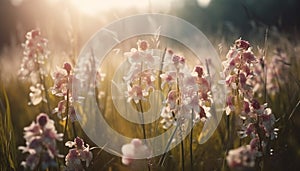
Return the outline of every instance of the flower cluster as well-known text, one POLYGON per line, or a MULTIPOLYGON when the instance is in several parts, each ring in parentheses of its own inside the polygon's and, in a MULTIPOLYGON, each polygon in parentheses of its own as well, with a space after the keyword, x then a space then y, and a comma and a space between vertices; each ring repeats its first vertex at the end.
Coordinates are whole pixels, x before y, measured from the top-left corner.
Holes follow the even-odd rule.
POLYGON ((266 151, 265 147, 267 140, 276 138, 277 132, 276 134, 277 129, 274 129, 275 117, 270 108, 267 107, 267 104, 261 105, 254 97, 253 87, 255 86, 254 81, 256 76, 255 70, 255 66, 259 61, 253 53, 249 42, 244 40, 238 39, 228 52, 227 56, 227 60, 223 63, 225 68, 223 72, 226 80, 226 84, 229 90, 226 102, 226 112, 228 115, 232 113, 238 114, 241 120, 241 129, 240 134, 242 138, 249 136, 251 139, 250 145, 251 149, 241 147, 233 151, 228 156, 227 160, 229 165, 233 167, 241 167, 242 165, 245 167, 249 167, 254 165, 244 162, 239 158, 249 154, 252 160, 253 156, 255 162, 255 158, 262 155, 266 151))
POLYGON ((92 152, 91 152, 88 144, 85 145, 84 141, 81 138, 77 137, 73 140, 75 141, 69 141, 65 143, 66 146, 70 148, 71 148, 65 158, 66 170, 74 171, 73 170, 79 171, 84 170, 84 165, 83 167, 82 162, 84 162, 86 163, 85 167, 88 167, 93 158, 93 156, 92 152), (72 148, 73 147, 75 148, 72 148))
POLYGON ((24 56, 22 60, 21 67, 18 74, 22 79, 26 79, 30 80, 32 86, 30 88, 31 93, 30 94, 30 98, 31 102, 30 104, 34 105, 38 104, 44 100, 46 103, 46 99, 44 93, 44 86, 42 83, 43 79, 46 74, 43 66, 45 62, 45 59, 47 59, 49 52, 47 49, 47 39, 43 38, 41 35, 40 31, 36 29, 31 31, 26 34, 26 40, 24 44, 23 45, 24 49, 23 54, 24 56))
POLYGON ((272 140, 277 137, 277 130, 274 126, 276 120, 274 114, 273 114, 271 109, 267 107, 267 104, 261 105, 260 105, 258 101, 254 100, 253 99, 250 105, 247 101, 246 103, 245 101, 244 110, 245 111, 249 112, 245 114, 246 115, 241 118, 245 121, 242 125, 240 133, 241 137, 244 137, 249 136, 253 139, 259 138, 263 139, 260 141, 262 141, 267 138, 269 138, 272 140))
POLYGON ((256 65, 257 60, 253 53, 251 48, 249 42, 239 39, 237 39, 233 47, 229 51, 226 56, 227 59, 223 62, 224 68, 223 75, 225 78, 226 84, 229 90, 227 97, 226 104, 226 113, 228 116, 231 112, 236 110, 235 107, 240 106, 243 104, 237 104, 242 102, 244 98, 245 99, 253 99, 253 93, 252 89, 251 80, 254 76, 253 69, 255 63, 256 65))
POLYGON ((140 139, 134 139, 128 144, 123 145, 121 150, 123 155, 122 158, 122 163, 125 165, 129 165, 135 160, 133 159, 138 159, 143 158, 150 157, 151 153, 150 149, 145 145, 144 145, 140 139))
POLYGON ((161 86, 163 90, 167 90, 167 94, 164 106, 161 113, 163 128, 166 129, 173 125, 181 124, 187 120, 193 119, 193 122, 204 121, 210 116, 210 105, 212 102, 210 91, 210 86, 208 80, 207 80, 202 67, 200 65, 196 65, 192 71, 190 71, 185 63, 185 58, 181 56, 176 55, 169 49, 164 59, 163 73, 160 76, 162 80, 161 86))
POLYGON ((150 91, 154 89, 154 83, 156 79, 155 75, 156 75, 155 65, 156 65, 159 58, 157 56, 153 56, 150 50, 148 50, 149 46, 148 42, 144 40, 139 40, 138 43, 138 49, 133 48, 130 52, 127 52, 124 54, 130 64, 130 68, 128 73, 124 78, 125 83, 126 81, 127 86, 127 90, 126 95, 129 103, 132 99, 135 103, 139 103, 141 99, 142 100, 146 100, 146 98, 149 94, 149 90, 150 91))
POLYGON ((155 56, 154 53, 156 49, 149 49, 149 43, 144 40, 139 40, 137 44, 138 48, 125 53, 125 57, 127 57, 130 68, 128 74, 124 77, 127 87, 126 93, 128 102, 132 101, 137 104, 148 99, 150 92, 158 89, 165 94, 164 106, 161 110, 161 123, 163 128, 166 129, 174 125, 180 125, 181 129, 184 129, 184 123, 193 120, 193 123, 200 121, 200 120, 205 121, 210 115, 210 106, 212 102, 210 86, 202 67, 200 65, 196 65, 192 71, 187 67, 185 57, 174 54, 172 50, 166 48, 162 56, 155 56))
POLYGON ((57 68, 57 72, 56 70, 52 75, 52 77, 54 81, 54 86, 50 88, 51 92, 55 95, 59 97, 63 97, 63 100, 59 101, 58 105, 53 111, 53 113, 57 113, 57 114, 59 118, 63 118, 62 115, 67 111, 69 112, 65 115, 69 115, 72 122, 76 120, 76 115, 75 110, 72 104, 73 100, 72 95, 71 89, 72 91, 72 82, 73 80, 72 67, 70 63, 65 62, 62 68, 57 68))
POLYGON ((55 157, 63 157, 58 153, 56 141, 62 141, 62 134, 57 133, 54 125, 54 121, 50 119, 47 114, 41 113, 36 117, 36 122, 32 122, 30 126, 24 128, 24 138, 26 141, 26 147, 22 146, 18 148, 24 152, 22 153, 29 153, 25 161, 22 162, 21 165, 32 170, 36 169, 38 166, 44 170, 50 167, 56 167, 57 165, 56 160, 55 162, 55 157))

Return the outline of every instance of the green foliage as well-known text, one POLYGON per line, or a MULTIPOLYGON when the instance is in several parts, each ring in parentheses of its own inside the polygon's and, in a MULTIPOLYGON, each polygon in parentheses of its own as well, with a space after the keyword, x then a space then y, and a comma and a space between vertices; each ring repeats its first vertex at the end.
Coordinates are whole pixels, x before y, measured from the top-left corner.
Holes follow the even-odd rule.
POLYGON ((0 128, 0 140, 1 138, 0 145, 0 170, 16 170, 16 148, 15 139, 12 121, 11 118, 10 106, 8 97, 5 89, 3 85, 2 89, 3 91, 2 95, 4 100, 2 102, 2 97, 0 100, 0 128))

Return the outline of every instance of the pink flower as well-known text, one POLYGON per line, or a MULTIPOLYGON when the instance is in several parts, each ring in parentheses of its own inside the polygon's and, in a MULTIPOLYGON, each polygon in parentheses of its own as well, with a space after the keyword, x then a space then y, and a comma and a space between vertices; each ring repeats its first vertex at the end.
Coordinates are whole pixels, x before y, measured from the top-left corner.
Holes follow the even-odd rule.
POLYGON ((185 57, 176 55, 173 55, 172 57, 172 61, 176 68, 178 69, 184 66, 185 62, 185 57))
POLYGON ((161 88, 163 88, 165 85, 166 84, 170 86, 172 86, 175 82, 176 73, 172 72, 166 72, 168 73, 164 73, 160 75, 160 76, 162 80, 161 88))
POLYGON ((249 46, 250 48, 250 43, 248 41, 242 40, 241 38, 237 40, 236 39, 235 44, 236 48, 241 48, 245 50, 248 50, 249 46))
MULTIPOLYGON (((226 104, 226 113, 228 114, 232 112, 240 116, 241 122, 241 131, 239 131, 241 138, 249 136, 252 139, 250 145, 230 151, 227 157, 228 164, 231 168, 242 169, 254 166, 255 154, 260 154, 266 151, 265 147, 267 142, 266 140, 275 138, 277 133, 274 128, 275 118, 271 111, 271 109, 267 108, 267 104, 261 105, 258 100, 254 98, 254 93, 257 89, 257 78, 261 78, 258 74, 264 73, 264 63, 260 63, 262 60, 255 57, 250 46, 249 42, 240 39, 235 42, 234 46, 230 49, 227 55, 227 60, 223 63, 225 68, 223 72, 224 76, 226 79, 226 84, 229 89, 226 104), (260 69, 255 67, 259 63, 260 69), (235 108, 235 106, 239 106, 239 108, 235 108)), ((265 83, 259 82, 263 84, 265 83)))
POLYGON ((44 60, 47 58, 49 51, 48 53, 47 46, 47 39, 43 38, 39 30, 32 30, 26 34, 26 40, 24 44, 23 45, 24 49, 23 53, 24 57, 22 62, 20 72, 19 70, 19 75, 23 77, 27 77, 31 75, 31 73, 37 72, 41 72, 40 71, 41 68, 38 66, 44 64, 44 60))
POLYGON ((169 104, 171 109, 174 109, 177 102, 178 96, 177 91, 173 90, 171 90, 168 94, 166 103, 168 103, 169 104))
POLYGON ((128 85, 128 97, 127 101, 130 102, 132 100, 136 103, 138 103, 140 99, 141 100, 145 100, 145 96, 148 96, 148 92, 147 92, 144 90, 143 90, 141 86, 137 85, 135 85, 132 87, 128 85))
POLYGON ((274 114, 273 114, 271 109, 269 108, 265 108, 262 115, 260 115, 261 121, 260 119, 261 123, 261 126, 265 132, 265 136, 268 137, 270 137, 272 139, 276 138, 276 134, 275 132, 274 125, 276 120, 274 114))
POLYGON ((130 49, 132 50, 130 52, 126 52, 125 51, 124 56, 128 58, 128 61, 132 64, 139 64, 143 63, 153 65, 154 61, 155 63, 155 59, 152 55, 151 52, 147 51, 142 51, 134 49, 130 49))
POLYGON ((84 170, 84 166, 82 165, 82 161, 87 163, 86 164, 85 167, 88 167, 90 163, 93 158, 93 156, 92 152, 91 152, 88 144, 85 145, 84 141, 81 138, 77 137, 73 140, 75 141, 69 141, 65 143, 65 146, 71 148, 65 159, 66 162, 67 170, 73 171, 71 170, 76 170, 81 171, 79 170, 84 170), (72 148, 73 147, 75 148, 72 148))
POLYGON ((65 105, 66 101, 67 100, 62 100, 58 102, 58 106, 55 108, 54 109, 52 112, 53 114, 56 113, 57 113, 58 116, 61 120, 62 118, 62 114, 65 113, 66 107, 65 105))
POLYGON ((121 150, 123 155, 122 156, 122 163, 125 165, 130 165, 134 160, 135 159, 142 159, 147 158, 151 156, 151 152, 149 148, 145 145, 144 145, 140 139, 134 139, 128 144, 123 145, 121 150))
POLYGON ((38 105, 39 103, 43 101, 47 102, 47 101, 44 94, 43 95, 44 90, 45 90, 43 85, 39 83, 38 83, 35 85, 30 86, 30 90, 31 92, 29 93, 30 101, 31 101, 30 104, 34 105, 38 105))
POLYGON ((196 65, 193 70, 196 74, 197 72, 197 77, 201 77, 200 78, 202 77, 204 72, 203 73, 203 68, 201 66, 197 65, 196 65))
POLYGON ((36 117, 36 122, 32 122, 30 126, 24 128, 24 138, 26 141, 26 147, 19 146, 19 149, 24 153, 29 153, 25 161, 21 163, 24 167, 28 167, 32 170, 36 169, 38 163, 41 163, 42 169, 45 169, 51 167, 55 167, 58 165, 55 161, 55 157, 62 157, 58 152, 56 145, 56 141, 62 141, 63 134, 58 134, 55 128, 53 120, 49 119, 48 115, 41 113, 36 117))
POLYGON ((31 91, 29 95, 30 97, 31 102, 28 104, 37 105, 42 101, 46 102, 43 92, 45 91, 41 81, 43 81, 44 76, 46 76, 45 70, 44 69, 45 59, 47 59, 49 53, 47 49, 47 40, 41 36, 41 32, 37 29, 31 31, 26 34, 26 40, 24 44, 23 45, 24 48, 23 53, 23 57, 20 69, 18 73, 18 74, 22 79, 26 79, 30 81, 31 83, 30 91, 31 91))
POLYGON ((149 43, 145 40, 138 40, 137 45, 138 45, 138 49, 141 51, 146 51, 149 47, 149 43))
POLYGON ((54 85, 49 89, 51 90, 53 94, 59 97, 63 97, 64 99, 60 101, 59 102, 57 106, 52 112, 53 113, 57 113, 58 117, 62 119, 67 115, 69 115, 71 119, 72 123, 73 122, 78 119, 75 112, 73 105, 72 88, 73 79, 74 79, 72 71, 72 67, 70 63, 65 62, 62 68, 57 68, 57 71, 53 72, 52 76, 54 81, 54 85), (67 111, 66 109, 68 108, 68 113, 64 113, 67 111), (65 116, 62 115, 65 114, 65 116))
POLYGON ((246 145, 248 146, 243 146, 236 149, 230 150, 226 158, 228 166, 233 169, 243 170, 249 168, 247 169, 254 167, 255 165, 255 161, 257 153, 256 151, 251 149, 250 145, 246 145))
POLYGON ((52 73, 52 77, 54 81, 54 86, 50 88, 50 89, 54 95, 59 96, 65 96, 67 95, 67 91, 69 90, 69 94, 71 94, 72 80, 73 74, 72 76, 71 69, 70 71, 71 65, 68 63, 64 63, 64 64, 63 68, 57 68, 57 71, 56 71, 52 73))

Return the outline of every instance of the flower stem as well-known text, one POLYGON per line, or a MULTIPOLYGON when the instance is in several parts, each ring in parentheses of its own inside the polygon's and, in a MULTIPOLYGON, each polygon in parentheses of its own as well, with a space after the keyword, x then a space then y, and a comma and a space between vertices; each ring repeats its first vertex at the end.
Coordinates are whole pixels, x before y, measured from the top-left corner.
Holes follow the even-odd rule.
POLYGON ((176 133, 179 126, 178 124, 177 124, 174 131, 173 132, 170 138, 164 151, 163 155, 160 159, 158 164, 161 166, 163 166, 164 160, 165 162, 166 155, 170 147, 172 141, 175 135, 175 133, 176 133))
POLYGON ((50 101, 49 95, 47 91, 48 89, 46 85, 45 78, 46 77, 43 77, 42 82, 45 90, 44 90, 47 102, 45 103, 47 103, 47 107, 49 114, 51 114, 50 101))
MULTIPOLYGON (((146 130, 144 122, 144 112, 141 100, 139 100, 140 115, 141 121, 143 123, 141 123, 143 135, 144 142, 147 146, 147 141, 146 130)), ((149 161, 151 160, 147 159, 148 160, 148 164, 147 165, 148 171, 152 170, 151 169, 151 166, 149 161)))
POLYGON ((160 76, 162 73, 162 72, 164 65, 165 56, 167 49, 168 48, 165 48, 162 56, 160 67, 158 78, 158 86, 160 90, 162 90, 161 83, 162 81, 160 76))
POLYGON ((185 159, 184 154, 184 141, 182 135, 181 136, 181 155, 182 167, 182 171, 184 171, 185 162, 184 157, 185 159))
POLYGON ((44 88, 44 91, 46 99, 48 113, 49 115, 51 114, 50 101, 49 95, 47 91, 48 90, 46 84, 45 78, 41 71, 42 67, 41 69, 41 65, 38 61, 38 65, 39 73, 40 81, 44 88))
POLYGON ((143 115, 144 112, 143 107, 141 101, 142 100, 139 100, 139 104, 141 119, 142 125, 141 123, 143 133, 143 137, 146 144, 146 139, 147 139, 145 126, 144 121, 144 113, 143 115))
POLYGON ((66 102, 66 112, 65 110, 66 117, 66 121, 64 131, 64 136, 63 134, 64 137, 63 138, 64 140, 67 132, 67 129, 69 117, 69 89, 67 89, 66 102))
POLYGON ((191 166, 190 170, 193 171, 193 146, 192 148, 193 142, 193 116, 194 112, 192 110, 191 121, 191 126, 192 126, 190 134, 190 142, 189 146, 190 150, 189 148, 190 152, 190 166, 191 164, 190 168, 191 166))

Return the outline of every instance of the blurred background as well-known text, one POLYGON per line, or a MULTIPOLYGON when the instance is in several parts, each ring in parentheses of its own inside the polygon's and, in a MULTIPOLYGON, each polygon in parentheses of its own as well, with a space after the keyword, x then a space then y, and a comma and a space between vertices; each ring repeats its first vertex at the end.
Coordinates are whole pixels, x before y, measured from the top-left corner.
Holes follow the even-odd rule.
POLYGON ((300 23, 300 16, 298 12, 300 9, 300 2, 297 0, 288 0, 284 1, 280 0, 162 0, 131 0, 129 1, 117 0, 19 0, 1 0, 0 5, 0 47, 2 51, 5 46, 22 42, 24 34, 22 31, 38 27, 44 32, 55 34, 56 39, 63 39, 66 35, 65 31, 72 27, 77 27, 80 37, 80 42, 84 42, 93 33, 104 25, 109 23, 119 18, 135 14, 149 12, 158 12, 170 14, 180 17, 190 22, 206 34, 211 34, 220 36, 229 34, 231 38, 233 35, 248 38, 250 33, 255 34, 258 28, 272 28, 280 31, 297 33, 300 23))
MULTIPOLYGON (((263 47, 266 30, 268 30, 269 37, 276 40, 282 34, 286 34, 286 39, 292 39, 299 34, 300 18, 298 12, 300 9, 300 1, 296 0, 289 0, 285 1, 279 0, 162 0, 131 0, 129 1, 119 0, 16 0, 0 0, 0 47, 1 61, 5 60, 14 63, 18 55, 6 55, 14 48, 13 52, 19 53, 20 44, 24 41, 25 32, 35 28, 40 28, 43 35, 49 39, 49 47, 54 47, 51 55, 69 56, 70 52, 77 53, 88 39, 92 35, 99 29, 107 24, 120 18, 136 14, 152 12, 156 12, 174 15, 186 20, 200 29, 217 48, 218 43, 226 42, 230 43, 241 37, 263 47), (64 54, 59 54, 63 52, 67 52, 64 54), (5 55, 7 59, 3 59, 5 55)), ((3 66, 2 73, 6 79, 9 74, 4 72, 7 65, 3 66)))

